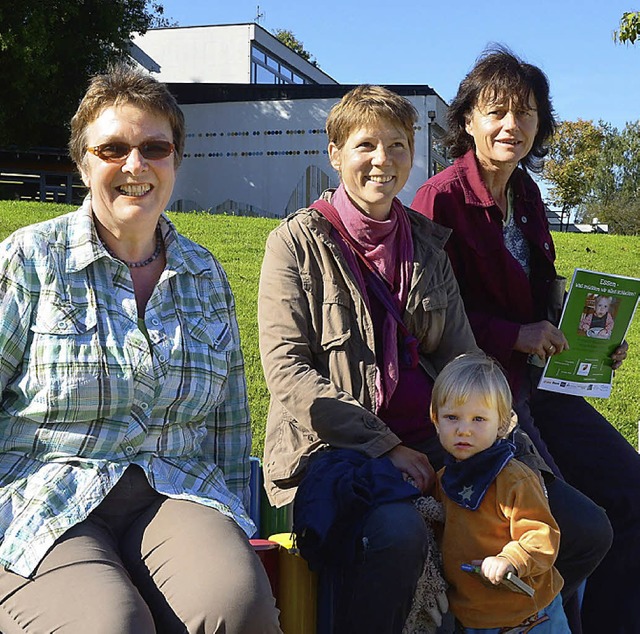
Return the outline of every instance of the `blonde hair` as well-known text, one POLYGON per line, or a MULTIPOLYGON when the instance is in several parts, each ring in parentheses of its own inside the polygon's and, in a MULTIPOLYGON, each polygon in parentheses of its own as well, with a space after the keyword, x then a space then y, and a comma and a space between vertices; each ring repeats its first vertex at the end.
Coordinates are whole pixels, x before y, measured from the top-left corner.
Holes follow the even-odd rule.
POLYGON ((483 354, 462 354, 449 362, 435 380, 431 400, 430 413, 432 421, 437 422, 439 408, 450 402, 457 404, 464 404, 471 395, 479 395, 485 399, 486 405, 497 410, 500 423, 499 430, 499 437, 505 437, 515 424, 515 415, 512 409, 512 393, 505 375, 497 361, 483 354))
POLYGON ((600 301, 605 301, 609 307, 610 307, 614 299, 610 296, 604 295, 598 295, 594 297, 594 303, 596 307, 600 301))
POLYGON ((415 134, 414 127, 418 119, 418 114, 415 108, 407 99, 388 89, 380 86, 364 84, 354 88, 344 95, 340 101, 333 106, 326 120, 326 131, 330 143, 334 143, 338 149, 341 149, 352 132, 359 129, 373 126, 381 120, 388 121, 406 133, 412 157, 414 153, 415 134))

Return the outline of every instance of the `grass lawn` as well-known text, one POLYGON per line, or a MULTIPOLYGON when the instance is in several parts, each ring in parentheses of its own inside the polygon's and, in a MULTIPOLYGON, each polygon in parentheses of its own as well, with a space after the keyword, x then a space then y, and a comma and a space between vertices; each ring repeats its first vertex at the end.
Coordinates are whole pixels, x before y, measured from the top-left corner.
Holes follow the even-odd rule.
MULTIPOLYGON (((264 441, 264 428, 268 405, 268 396, 259 359, 256 316, 256 301, 259 275, 265 240, 270 230, 277 225, 277 220, 226 216, 221 215, 172 213, 170 217, 180 232, 211 250, 221 262, 227 272, 236 298, 238 318, 245 358, 254 433, 253 455, 261 455, 264 441)), ((554 239, 558 256, 558 272, 570 278, 575 267, 638 277, 640 273, 640 238, 599 234, 580 234, 554 233, 554 239)), ((640 317, 636 316, 627 337, 630 347, 630 354, 622 369, 616 373, 611 397, 607 399, 592 399, 593 405, 618 428, 633 446, 637 446, 637 427, 640 415, 640 317)), ((73 209, 65 205, 0 201, 0 240, 21 226, 33 223, 73 209)))

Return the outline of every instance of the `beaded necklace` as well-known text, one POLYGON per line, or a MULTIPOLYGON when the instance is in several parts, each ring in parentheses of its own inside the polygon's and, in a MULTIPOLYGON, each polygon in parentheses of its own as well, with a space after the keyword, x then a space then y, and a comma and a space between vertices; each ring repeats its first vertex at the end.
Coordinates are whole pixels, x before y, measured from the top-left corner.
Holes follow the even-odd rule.
POLYGON ((104 241, 102 242, 104 247, 111 256, 123 263, 129 268, 141 268, 147 266, 158 258, 161 254, 163 250, 163 242, 159 224, 156 229, 156 247, 154 253, 146 259, 138 262, 129 262, 124 260, 115 254, 107 245, 104 241))

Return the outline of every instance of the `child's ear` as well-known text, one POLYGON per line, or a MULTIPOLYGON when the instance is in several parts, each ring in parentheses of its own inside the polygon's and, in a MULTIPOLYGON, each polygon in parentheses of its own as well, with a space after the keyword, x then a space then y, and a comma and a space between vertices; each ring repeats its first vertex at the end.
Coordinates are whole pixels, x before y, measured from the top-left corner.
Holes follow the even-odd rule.
POLYGON ((499 430, 499 436, 502 438, 506 437, 515 427, 517 425, 518 419, 517 415, 514 410, 511 410, 511 415, 510 419, 501 423, 499 430))
POLYGON ((432 404, 430 405, 429 412, 430 420, 431 420, 437 432, 438 434, 439 432, 439 427, 437 418, 437 414, 432 404))

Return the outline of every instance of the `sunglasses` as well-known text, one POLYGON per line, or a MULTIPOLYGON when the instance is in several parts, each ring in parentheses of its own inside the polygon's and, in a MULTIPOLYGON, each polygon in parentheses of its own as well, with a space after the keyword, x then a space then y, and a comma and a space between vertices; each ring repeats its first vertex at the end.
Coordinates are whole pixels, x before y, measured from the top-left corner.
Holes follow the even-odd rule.
POLYGON ((94 146, 88 146, 84 149, 106 162, 122 162, 126 160, 134 148, 137 148, 141 155, 147 160, 159 160, 164 159, 171 155, 175 149, 174 144, 167 141, 159 140, 151 140, 138 145, 132 145, 122 142, 110 142, 94 146))

